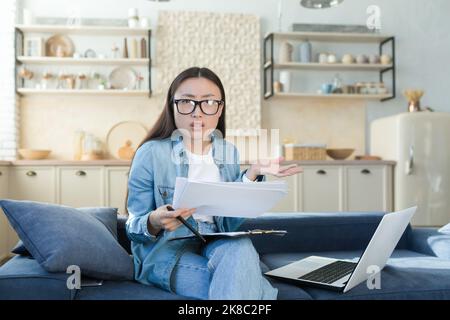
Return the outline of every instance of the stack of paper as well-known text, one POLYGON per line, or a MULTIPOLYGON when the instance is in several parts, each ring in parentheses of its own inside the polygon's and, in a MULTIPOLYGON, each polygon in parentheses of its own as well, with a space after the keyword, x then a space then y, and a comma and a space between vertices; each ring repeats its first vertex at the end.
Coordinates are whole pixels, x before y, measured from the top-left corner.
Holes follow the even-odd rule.
POLYGON ((173 202, 174 209, 185 208, 196 208, 195 215, 221 216, 232 217, 255 218, 271 210, 283 197, 287 195, 287 185, 285 181, 245 183, 241 182, 206 182, 189 180, 185 178, 177 177, 175 187, 173 202))

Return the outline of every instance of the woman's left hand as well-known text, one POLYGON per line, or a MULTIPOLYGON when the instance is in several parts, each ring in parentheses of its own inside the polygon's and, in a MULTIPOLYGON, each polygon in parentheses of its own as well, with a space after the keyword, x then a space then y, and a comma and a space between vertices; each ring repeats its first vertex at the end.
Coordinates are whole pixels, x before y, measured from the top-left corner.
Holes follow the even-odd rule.
POLYGON ((280 163, 284 161, 284 157, 280 157, 274 160, 270 160, 263 162, 259 161, 257 164, 253 164, 246 172, 247 178, 253 181, 256 180, 257 176, 262 175, 271 175, 279 178, 284 177, 291 176, 303 172, 303 169, 296 164, 287 165, 285 166, 281 166, 280 163))

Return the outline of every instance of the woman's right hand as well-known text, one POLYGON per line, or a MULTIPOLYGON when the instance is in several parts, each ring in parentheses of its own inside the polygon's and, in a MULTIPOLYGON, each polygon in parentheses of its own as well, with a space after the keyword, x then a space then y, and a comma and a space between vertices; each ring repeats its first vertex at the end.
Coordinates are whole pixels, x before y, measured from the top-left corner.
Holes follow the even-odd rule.
POLYGON ((171 212, 168 208, 168 204, 160 207, 155 210, 149 215, 149 219, 148 224, 150 228, 148 228, 151 234, 156 235, 162 229, 170 231, 174 231, 182 224, 177 218, 179 215, 185 219, 189 218, 195 211, 197 209, 178 209, 171 212))

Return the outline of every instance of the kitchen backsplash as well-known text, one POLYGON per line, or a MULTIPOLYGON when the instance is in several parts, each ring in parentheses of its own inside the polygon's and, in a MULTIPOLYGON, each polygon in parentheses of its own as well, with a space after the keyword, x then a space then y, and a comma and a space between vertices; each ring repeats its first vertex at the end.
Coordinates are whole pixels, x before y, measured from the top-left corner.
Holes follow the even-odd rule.
MULTIPOLYGON (((74 132, 79 129, 86 130, 104 141, 110 128, 123 120, 132 120, 140 122, 149 129, 162 111, 163 95, 155 95, 152 99, 142 98, 96 97, 87 98, 77 97, 27 97, 22 99, 21 108, 21 145, 26 148, 43 149, 52 149, 50 159, 68 160, 73 158, 73 144, 74 132)), ((280 140, 291 139, 298 143, 323 143, 332 148, 352 148, 356 150, 354 154, 363 154, 365 149, 365 107, 363 102, 347 101, 290 100, 285 99, 276 101, 264 101, 262 108, 262 128, 280 129, 280 140)), ((240 150, 242 160, 247 160, 244 155, 250 156, 245 150, 240 150)))

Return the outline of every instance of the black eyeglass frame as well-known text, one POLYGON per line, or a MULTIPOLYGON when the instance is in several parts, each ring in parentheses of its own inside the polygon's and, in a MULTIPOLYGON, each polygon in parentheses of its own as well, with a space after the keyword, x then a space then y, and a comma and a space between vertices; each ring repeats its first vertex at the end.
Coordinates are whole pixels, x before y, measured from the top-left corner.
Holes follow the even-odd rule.
POLYGON ((182 99, 175 99, 173 100, 178 112, 182 115, 189 115, 195 112, 197 106, 199 107, 203 114, 210 116, 216 115, 218 112, 220 108, 220 106, 224 105, 224 101, 222 100, 216 100, 212 99, 200 100, 200 101, 189 99, 184 98, 182 99), (203 102, 207 102, 209 101, 213 101, 219 104, 218 105, 216 112, 212 114, 204 112, 204 111, 201 105, 203 102), (180 112, 178 105, 179 101, 189 101, 194 103, 194 106, 192 111, 188 113, 184 113, 180 112))

